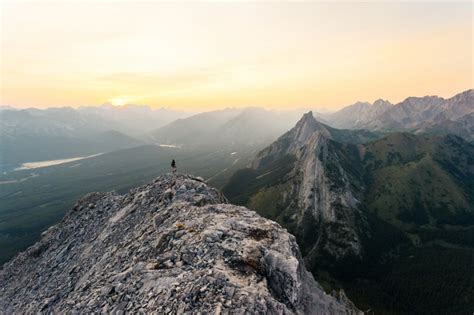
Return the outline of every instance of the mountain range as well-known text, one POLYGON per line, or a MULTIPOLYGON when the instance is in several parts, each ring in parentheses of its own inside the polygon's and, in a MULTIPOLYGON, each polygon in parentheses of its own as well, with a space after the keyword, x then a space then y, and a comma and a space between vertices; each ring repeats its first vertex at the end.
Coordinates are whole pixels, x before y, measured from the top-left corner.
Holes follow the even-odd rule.
POLYGON ((202 113, 193 115, 161 109, 153 110, 147 107, 130 105, 119 107, 108 105, 97 107, 61 108, 15 110, 8 107, 0 112, 0 141, 1 147, 0 164, 3 172, 11 171, 23 163, 80 157, 134 147, 146 144, 171 145, 202 149, 205 145, 209 150, 222 148, 223 146, 239 148, 243 146, 259 150, 274 140, 297 121, 302 112, 298 110, 285 112, 270 111, 259 108, 227 109, 202 113))
POLYGON ((238 145, 255 146, 260 146, 268 144, 275 140, 277 137, 294 125, 302 114, 301 110, 281 112, 250 107, 242 109, 227 109, 202 113, 186 118, 177 120, 163 127, 157 129, 151 132, 151 139, 157 143, 191 147, 196 146, 206 146, 217 147, 238 145))
POLYGON ((21 110, 7 109, 0 111, 0 142, 1 146, 0 167, 1 171, 10 171, 22 163, 75 157, 107 152, 142 145, 141 135, 145 134, 150 130, 187 114, 165 110, 152 110, 148 107, 138 106, 127 106, 119 108, 105 105, 100 107, 71 108, 25 109, 21 110))
MULTIPOLYGON (((1 146, 0 165, 3 172, 14 169, 23 163, 59 159, 72 158, 113 151, 149 143, 157 143, 163 145, 208 146, 212 149, 218 146, 241 145, 261 147, 270 143, 293 126, 302 114, 302 110, 285 111, 281 112, 265 110, 261 108, 227 109, 202 113, 194 115, 163 109, 153 110, 146 106, 127 105, 120 107, 105 104, 97 107, 61 108, 50 108, 42 110, 32 108, 20 110, 5 106, 0 109, 0 140, 1 146)), ((408 131, 416 133, 447 134, 455 134, 469 141, 474 141, 474 90, 469 90, 448 99, 434 96, 418 97, 410 97, 396 105, 380 99, 371 104, 366 102, 358 102, 335 113, 325 114, 318 113, 318 119, 332 127, 346 129, 362 129, 378 132, 408 131)))
POLYGON ((474 229, 474 146, 461 138, 453 135, 441 136, 392 133, 380 139, 361 144, 340 142, 326 126, 316 121, 311 113, 307 113, 293 128, 258 154, 250 167, 236 172, 222 191, 233 202, 247 206, 266 217, 277 221, 296 236, 308 267, 318 279, 326 278, 328 288, 342 286, 349 289, 348 294, 357 304, 384 313, 389 311, 423 313, 463 312, 473 308, 472 281, 469 277, 458 282, 445 282, 448 275, 454 279, 462 279, 472 265, 449 265, 452 261, 469 262, 474 252, 472 233, 474 229), (423 268, 424 276, 415 280, 414 270, 408 268, 423 268), (434 262, 427 261, 428 256, 436 253, 444 257, 434 262), (360 291, 361 283, 372 290, 360 291), (395 285, 389 273, 397 274, 395 285), (417 262, 418 266, 405 262, 411 259, 417 262), (432 299, 433 294, 438 294, 440 298, 432 299), (373 272, 384 270, 389 274, 373 272), (442 275, 438 272, 440 268, 444 268, 442 275), (417 290, 421 285, 426 291, 417 290))
POLYGON ((447 99, 436 96, 414 97, 409 97, 400 103, 393 105, 390 102, 380 99, 371 104, 367 102, 359 102, 344 108, 334 113, 322 116, 326 122, 332 126, 338 128, 363 129, 385 131, 408 131, 417 133, 426 132, 434 132, 440 134, 455 134, 464 138, 470 141, 474 140, 474 90, 471 89, 447 99))
MULTIPOLYGON (((448 99, 433 96, 409 98, 395 105, 379 99, 373 104, 360 102, 331 114, 305 113, 300 110, 280 112, 259 108, 227 109, 196 114, 189 114, 130 105, 118 108, 107 104, 97 107, 18 110, 6 107, 0 107, 0 264, 27 248, 0 272, 0 283, 21 283, 11 290, 0 284, 0 303, 4 308, 12 298, 23 311, 92 310, 101 307, 104 312, 137 309, 133 301, 151 302, 143 298, 141 289, 131 292, 135 297, 123 305, 122 289, 138 282, 113 282, 75 269, 71 257, 87 267, 100 260, 100 266, 129 266, 134 258, 115 252, 115 246, 127 246, 145 262, 156 248, 135 241, 135 235, 127 231, 154 231, 150 220, 138 222, 131 208, 147 217, 160 210, 177 220, 184 220, 190 209, 199 213, 193 220, 206 223, 216 215, 207 203, 180 206, 183 212, 166 210, 168 197, 182 195, 188 201, 216 194, 203 181, 219 188, 232 203, 244 206, 277 223, 294 235, 300 249, 283 252, 300 266, 303 262, 319 284, 304 280, 309 274, 304 270, 296 276, 297 285, 318 292, 315 302, 323 309, 330 303, 357 313, 350 300, 360 309, 379 314, 470 314, 474 308, 474 280, 472 270, 474 254, 474 91, 469 90, 448 99), (172 159, 176 160, 179 172, 192 173, 203 178, 179 175, 175 184, 170 176, 155 177, 167 172, 172 159), (51 297, 40 285, 67 285, 66 270, 73 270, 74 288, 63 286, 51 297), (41 235, 51 226, 59 222, 79 197, 90 192, 96 193, 80 202, 62 223, 41 235), (113 218, 123 212, 131 219, 118 229, 113 218), (92 296, 74 289, 87 287, 87 278, 96 290, 92 296), (83 222, 94 222, 85 235, 74 219, 83 222), (44 161, 36 168, 20 167, 24 162, 44 161), (343 292, 324 299, 320 285, 328 292, 343 292), (19 277, 17 267, 25 266, 25 277, 19 277), (25 283, 34 278, 37 282, 34 288, 25 283), (93 244, 94 252, 88 252, 85 244, 93 244), (63 240, 63 228, 72 232, 63 240), (37 264, 41 269, 31 277, 37 264), (127 192, 131 188, 146 184, 140 188, 127 192), (101 245, 102 236, 109 240, 101 245), (69 158, 74 160, 48 161, 69 158)), ((231 286, 238 288, 242 280, 264 287, 266 304, 253 299, 234 306, 219 305, 234 310, 250 306, 254 311, 270 309, 306 312, 304 302, 316 297, 286 287, 280 292, 281 281, 270 285, 271 279, 281 279, 264 258, 264 264, 239 260, 223 269, 227 273, 242 272, 231 286)), ((181 310, 177 301, 192 293, 184 290, 182 295, 156 293, 154 300, 169 299, 172 310, 181 310)), ((265 252, 272 246, 258 231, 241 239, 247 245, 256 241, 265 252)), ((169 265, 157 278, 161 282, 178 275, 189 275, 184 264, 170 271, 169 265)), ((250 212, 236 206, 218 206, 246 219, 250 212)), ((182 258, 169 260, 150 260, 150 266, 181 262, 182 258)), ((198 274, 214 271, 210 264, 192 269, 198 274)), ((166 311, 165 302, 145 308, 156 312, 166 311)), ((196 287, 206 284, 189 279, 181 284, 196 287)), ((141 266, 136 271, 148 275, 156 269, 141 266)), ((179 250, 172 244, 156 257, 179 250)), ((225 238, 212 245, 218 255, 225 238)), ((205 304, 200 310, 216 310, 218 305, 205 304)), ((174 229, 175 223, 170 221, 163 226, 166 230, 174 229)), ((220 280, 213 279, 212 286, 221 289, 220 280)), ((211 204, 225 202, 220 194, 211 204)), ((114 276, 122 271, 111 268, 109 276, 114 276)), ((274 235, 290 235, 277 228, 274 235)), ((212 290, 212 297, 228 299, 212 290)), ((255 294, 244 287, 242 295, 255 294)), ((183 199, 178 197, 175 206, 182 205, 183 199)), ((251 221, 265 225, 271 221, 251 221)))

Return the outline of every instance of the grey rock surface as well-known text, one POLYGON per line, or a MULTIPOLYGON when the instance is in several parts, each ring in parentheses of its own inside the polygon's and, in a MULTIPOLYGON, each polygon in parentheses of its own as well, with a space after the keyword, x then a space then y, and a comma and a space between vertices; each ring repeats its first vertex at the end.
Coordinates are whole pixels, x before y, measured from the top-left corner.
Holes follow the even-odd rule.
POLYGON ((306 255, 305 259, 311 265, 322 256, 329 256, 337 260, 349 257, 362 258, 361 232, 366 230, 359 207, 359 196, 351 184, 358 181, 343 166, 341 155, 337 147, 331 139, 331 135, 325 126, 317 122, 310 111, 303 116, 296 126, 258 154, 252 165, 253 169, 264 168, 265 164, 282 159, 286 156, 293 156, 295 160, 290 172, 277 183, 281 186, 279 210, 289 215, 295 228, 292 232, 302 239, 314 239, 302 245, 306 255))
POLYGON ((0 313, 108 313, 211 314, 354 314, 359 312, 343 294, 333 296, 325 293, 304 266, 294 237, 276 223, 261 217, 247 208, 227 204, 224 196, 198 179, 185 175, 163 175, 152 182, 122 195, 111 193, 91 193, 80 200, 61 222, 44 232, 40 241, 5 264, 0 272, 0 313))

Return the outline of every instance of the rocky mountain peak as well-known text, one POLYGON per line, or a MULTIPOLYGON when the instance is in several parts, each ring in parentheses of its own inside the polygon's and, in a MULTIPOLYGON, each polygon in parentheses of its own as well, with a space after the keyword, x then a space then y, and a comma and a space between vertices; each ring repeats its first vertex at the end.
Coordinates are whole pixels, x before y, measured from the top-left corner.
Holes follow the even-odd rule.
POLYGON ((400 106, 404 107, 411 106, 420 106, 425 107, 429 106, 438 105, 445 101, 443 98, 437 96, 431 95, 427 96, 419 97, 409 97, 397 105, 400 106))
POLYGON ((467 114, 468 114, 474 111, 474 89, 470 89, 456 95, 447 100, 447 106, 444 107, 459 107, 467 114))
POLYGON ((377 99, 373 104, 374 107, 389 107, 393 105, 389 102, 389 101, 381 99, 377 99))
POLYGON ((250 167, 257 168, 272 161, 277 160, 283 156, 288 155, 296 155, 298 156, 303 153, 302 149, 309 143, 317 146, 319 142, 320 144, 331 137, 330 133, 325 126, 315 119, 311 111, 302 116, 302 117, 293 128, 284 134, 276 141, 260 152, 258 154, 256 158, 252 163, 250 167))
POLYGON ((275 199, 280 200, 274 216, 294 228, 293 232, 301 240, 300 244, 306 255, 306 259, 312 264, 319 259, 322 252, 331 256, 336 260, 351 259, 362 259, 361 233, 362 229, 356 222, 360 216, 358 192, 351 183, 359 181, 344 161, 348 159, 357 159, 357 149, 351 145, 350 149, 332 140, 332 136, 329 129, 315 120, 310 111, 302 117, 295 127, 259 153, 250 166, 253 171, 249 174, 258 174, 252 184, 258 183, 260 178, 270 177, 273 173, 280 175, 272 181, 268 178, 263 181, 262 188, 252 202, 258 205, 257 199, 275 199))
POLYGON ((312 111, 310 111, 303 115, 301 119, 297 122, 296 126, 291 130, 289 132, 290 137, 292 137, 294 142, 297 143, 302 144, 307 142, 309 138, 311 138, 316 131, 321 131, 322 134, 329 137, 330 136, 328 130, 319 122, 314 118, 312 111))
POLYGON ((306 126, 304 125, 312 126, 315 128, 319 127, 318 126, 318 123, 314 117, 312 111, 308 111, 310 112, 305 113, 298 122, 297 121, 296 127, 301 126, 306 126))
POLYGON ((185 175, 172 176, 167 174, 124 195, 113 193, 92 193, 79 200, 62 222, 43 233, 40 241, 5 264, 0 272, 0 308, 6 313, 80 313, 103 312, 107 313, 130 312, 179 314, 186 313, 210 313, 325 314, 345 314, 358 312, 343 294, 336 297, 325 294, 304 266, 295 238, 274 222, 263 218, 246 208, 229 204, 220 192, 206 185, 201 179, 185 175))
POLYGON ((474 96, 474 89, 470 89, 453 96, 453 98, 469 99, 472 99, 474 96))

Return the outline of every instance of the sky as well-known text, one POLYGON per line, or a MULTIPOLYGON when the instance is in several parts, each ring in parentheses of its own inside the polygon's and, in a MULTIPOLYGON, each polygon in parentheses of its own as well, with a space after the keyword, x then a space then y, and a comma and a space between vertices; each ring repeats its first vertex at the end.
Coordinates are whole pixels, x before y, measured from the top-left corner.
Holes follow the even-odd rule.
POLYGON ((380 98, 396 103, 409 96, 437 95, 449 97, 473 87, 473 2, 336 2, 223 2, 85 1, 7 1, 1 2, 0 104, 18 107, 90 106, 110 102, 116 105, 131 103, 189 111, 211 110, 228 107, 261 106, 274 109, 315 108, 334 110, 358 101, 373 101, 380 98))

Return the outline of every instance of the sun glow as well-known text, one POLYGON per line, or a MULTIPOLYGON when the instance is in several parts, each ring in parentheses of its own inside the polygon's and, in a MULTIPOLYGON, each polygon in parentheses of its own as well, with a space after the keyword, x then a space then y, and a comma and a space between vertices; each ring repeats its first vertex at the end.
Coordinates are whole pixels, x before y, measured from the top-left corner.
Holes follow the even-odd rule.
POLYGON ((117 98, 113 98, 109 99, 109 101, 112 105, 117 106, 123 106, 127 104, 127 102, 125 98, 119 97, 115 97, 117 98))

